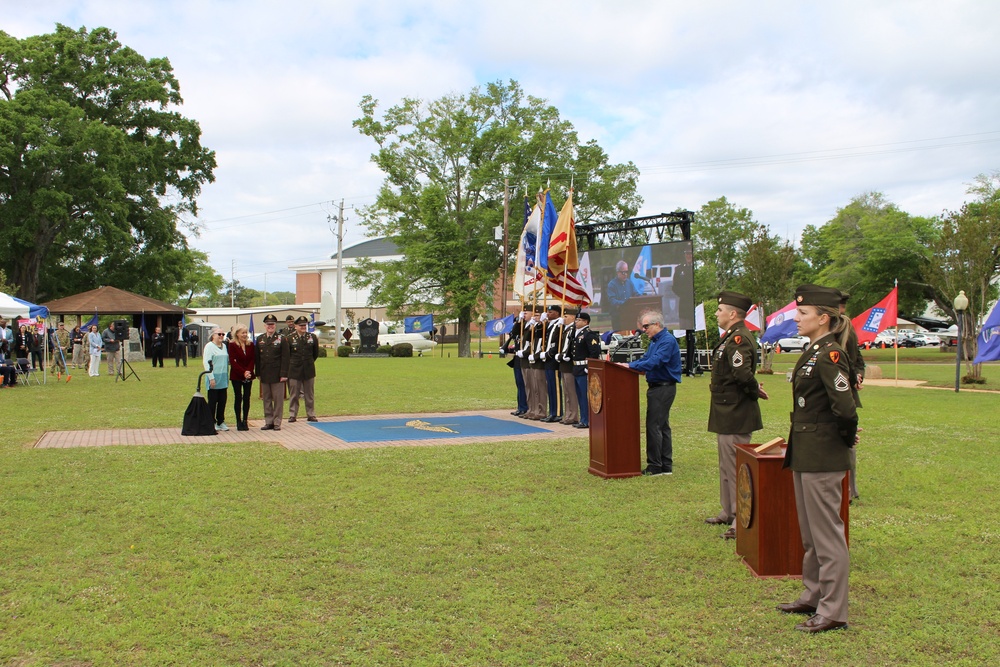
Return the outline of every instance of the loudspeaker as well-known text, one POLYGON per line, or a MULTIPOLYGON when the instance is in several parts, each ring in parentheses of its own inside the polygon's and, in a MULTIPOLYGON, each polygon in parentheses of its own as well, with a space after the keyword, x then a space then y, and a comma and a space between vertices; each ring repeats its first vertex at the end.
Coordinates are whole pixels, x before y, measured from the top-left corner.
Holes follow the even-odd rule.
POLYGON ((116 340, 121 342, 129 339, 129 323, 125 320, 115 320, 113 323, 112 328, 116 340))

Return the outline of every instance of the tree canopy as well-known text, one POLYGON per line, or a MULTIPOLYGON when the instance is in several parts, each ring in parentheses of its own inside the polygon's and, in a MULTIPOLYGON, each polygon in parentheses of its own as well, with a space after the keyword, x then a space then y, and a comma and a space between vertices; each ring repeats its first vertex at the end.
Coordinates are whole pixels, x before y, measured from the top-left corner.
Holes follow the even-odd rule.
MULTIPOLYGON (((348 278, 354 286, 369 285, 373 304, 385 305, 392 314, 432 312, 458 320, 459 354, 469 355, 469 323, 481 312, 504 262, 510 262, 516 244, 510 243, 505 258, 492 230, 503 222, 504 178, 509 178, 515 190, 534 192, 552 180, 565 191, 573 181, 577 222, 634 217, 642 200, 636 192, 638 171, 634 164, 610 164, 607 155, 594 140, 581 142, 571 123, 543 99, 526 95, 516 81, 491 83, 462 94, 452 94, 430 102, 407 98, 379 115, 377 99, 366 95, 359 104, 363 115, 353 122, 360 132, 374 140, 378 147, 371 160, 386 174, 375 204, 360 212, 370 236, 390 236, 400 249, 403 259, 393 262, 360 262, 348 278)), ((520 203, 511 202, 510 236, 517 239, 522 223, 520 203)))
POLYGON ((194 262, 178 226, 188 225, 182 216, 196 214, 196 199, 204 183, 213 181, 215 154, 200 145, 200 125, 173 110, 182 103, 177 81, 167 58, 146 58, 118 41, 116 33, 106 28, 74 30, 59 24, 54 33, 17 39, 0 31, 0 220, 5 242, 0 248, 0 266, 19 287, 19 296, 31 300, 50 299, 104 283, 160 298, 176 295, 194 262))

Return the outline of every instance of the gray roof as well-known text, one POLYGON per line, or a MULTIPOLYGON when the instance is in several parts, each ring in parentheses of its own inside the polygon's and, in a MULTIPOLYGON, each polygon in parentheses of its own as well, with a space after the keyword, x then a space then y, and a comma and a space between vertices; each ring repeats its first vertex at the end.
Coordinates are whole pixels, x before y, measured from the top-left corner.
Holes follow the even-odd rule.
MULTIPOLYGON (((344 249, 342 253, 342 258, 382 257, 400 255, 400 251, 396 244, 387 238, 383 237, 366 241, 360 243, 344 249)), ((336 252, 331 256, 331 260, 336 258, 336 252)))

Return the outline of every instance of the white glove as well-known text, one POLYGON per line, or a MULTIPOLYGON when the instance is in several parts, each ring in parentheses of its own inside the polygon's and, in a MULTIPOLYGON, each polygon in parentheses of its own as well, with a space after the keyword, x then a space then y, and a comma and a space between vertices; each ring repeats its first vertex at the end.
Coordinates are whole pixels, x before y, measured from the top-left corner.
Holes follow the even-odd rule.
POLYGON ((544 312, 540 314, 540 321, 543 322, 547 321, 548 317, 546 312, 544 312))
POLYGON ((523 358, 524 354, 523 350, 517 350, 516 352, 516 356, 520 358, 523 358))
POLYGON ((540 357, 541 361, 546 361, 547 357, 546 351, 545 353, 544 351, 540 353, 540 357))
POLYGON ((530 354, 528 358, 530 364, 531 363, 535 363, 536 359, 534 354, 530 354))

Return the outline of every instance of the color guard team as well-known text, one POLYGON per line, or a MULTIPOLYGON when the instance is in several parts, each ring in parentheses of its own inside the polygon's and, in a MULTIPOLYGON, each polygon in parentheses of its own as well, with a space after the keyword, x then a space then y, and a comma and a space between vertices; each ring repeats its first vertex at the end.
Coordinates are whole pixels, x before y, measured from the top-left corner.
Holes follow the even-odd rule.
MULTIPOLYGON (((844 478, 849 475, 849 500, 857 498, 854 447, 857 441, 859 396, 865 368, 851 321, 843 312, 849 295, 836 289, 815 285, 801 285, 795 292, 797 327, 810 341, 795 366, 792 376, 793 407, 783 466, 791 469, 803 554, 802 594, 795 601, 776 605, 779 612, 809 616, 794 629, 811 633, 847 628, 849 553, 841 510, 844 478)), ((585 312, 529 305, 521 311, 504 345, 517 386, 517 409, 512 414, 526 419, 588 427, 587 360, 601 356, 599 335, 589 329, 591 317, 585 312)), ((763 428, 759 401, 769 399, 756 375, 758 346, 745 321, 752 299, 735 291, 720 292, 716 317, 722 331, 719 342, 711 352, 711 374, 708 431, 717 434, 720 511, 704 522, 725 527, 724 539, 736 538, 736 444, 749 444, 753 433, 763 428)), ((642 327, 653 342, 642 359, 628 365, 647 374, 647 467, 642 473, 656 475, 672 472, 669 419, 670 404, 680 378, 680 363, 673 336, 663 330, 659 313, 644 313, 642 327)))

